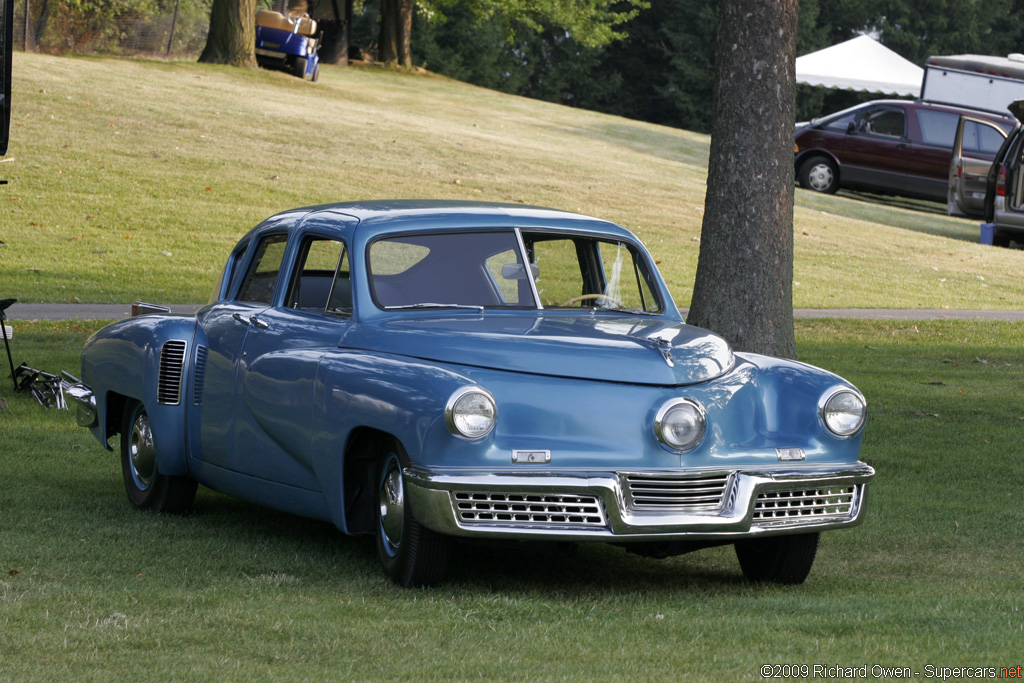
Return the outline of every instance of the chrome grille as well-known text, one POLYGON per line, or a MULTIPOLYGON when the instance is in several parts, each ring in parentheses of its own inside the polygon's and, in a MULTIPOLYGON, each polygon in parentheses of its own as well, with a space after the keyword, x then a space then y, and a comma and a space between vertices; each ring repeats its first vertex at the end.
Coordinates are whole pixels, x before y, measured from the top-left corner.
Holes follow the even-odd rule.
POLYGON ((730 481, 730 473, 718 473, 700 477, 683 477, 667 475, 645 475, 631 474, 626 476, 626 487, 629 508, 638 509, 711 510, 721 507, 723 497, 730 481))
POLYGON ((753 518, 755 525, 760 526, 782 525, 805 521, 809 518, 849 518, 854 512, 860 486, 835 486, 822 488, 761 492, 755 502, 753 518))
POLYGON ((157 394, 158 404, 176 405, 180 402, 181 389, 186 347, 186 342, 178 340, 166 341, 160 352, 157 394))
POLYGON ((483 492, 454 492, 453 497, 458 519, 461 523, 512 526, 564 527, 569 526, 606 527, 604 511, 596 496, 568 494, 526 494, 483 492))
POLYGON ((197 406, 202 404, 205 379, 205 374, 208 352, 207 346, 199 345, 196 351, 196 358, 193 375, 193 404, 197 406))

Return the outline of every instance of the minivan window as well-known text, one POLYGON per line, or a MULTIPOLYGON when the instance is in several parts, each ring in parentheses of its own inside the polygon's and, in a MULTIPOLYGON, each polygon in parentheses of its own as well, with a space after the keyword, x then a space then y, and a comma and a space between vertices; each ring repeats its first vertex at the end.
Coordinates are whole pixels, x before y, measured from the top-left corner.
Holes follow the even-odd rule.
POLYGON ((838 117, 824 124, 824 129, 837 130, 845 132, 849 127, 850 123, 854 122, 858 112, 854 112, 843 116, 838 117))
POLYGON ((993 127, 985 125, 972 121, 965 121, 962 145, 965 152, 979 152, 996 155, 1005 138, 993 127))
POLYGON ((958 114, 922 109, 918 109, 917 114, 923 142, 927 144, 950 148, 952 147, 959 118, 958 114))
POLYGON ((902 110, 890 109, 882 109, 869 112, 862 120, 860 128, 862 133, 891 137, 903 138, 905 134, 905 114, 902 110))

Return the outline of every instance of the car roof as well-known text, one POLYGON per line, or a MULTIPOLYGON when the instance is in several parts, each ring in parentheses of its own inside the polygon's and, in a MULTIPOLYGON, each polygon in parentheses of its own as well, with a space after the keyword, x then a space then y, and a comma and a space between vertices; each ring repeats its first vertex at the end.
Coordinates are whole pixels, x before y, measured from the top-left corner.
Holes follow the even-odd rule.
POLYGON ((271 217, 261 223, 256 230, 269 224, 298 224, 310 222, 326 227, 332 223, 348 223, 348 229, 356 229, 362 239, 369 240, 384 233, 424 231, 442 229, 454 230, 497 227, 558 228, 580 232, 615 236, 636 241, 635 236, 625 228, 605 220, 562 210, 511 203, 498 203, 471 201, 408 199, 404 200, 370 200, 325 204, 289 210, 271 217))

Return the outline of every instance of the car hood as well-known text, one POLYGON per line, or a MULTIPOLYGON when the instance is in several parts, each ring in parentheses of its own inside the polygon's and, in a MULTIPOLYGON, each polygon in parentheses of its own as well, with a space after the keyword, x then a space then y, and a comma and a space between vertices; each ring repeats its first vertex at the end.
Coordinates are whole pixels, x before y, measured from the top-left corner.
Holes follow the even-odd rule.
POLYGON ((708 331, 681 323, 648 317, 542 315, 537 317, 493 316, 416 317, 354 325, 342 339, 341 346, 409 356, 432 361, 525 373, 626 383, 671 386, 699 383, 720 376, 731 369, 735 361, 732 351, 722 338, 708 331))

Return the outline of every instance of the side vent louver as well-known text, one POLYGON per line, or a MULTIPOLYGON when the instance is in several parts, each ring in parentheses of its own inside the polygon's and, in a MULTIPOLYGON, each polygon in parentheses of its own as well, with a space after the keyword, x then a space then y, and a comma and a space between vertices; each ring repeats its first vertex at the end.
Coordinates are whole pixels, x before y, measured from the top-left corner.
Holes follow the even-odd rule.
POLYGON ((200 345, 196 351, 196 359, 193 376, 193 404, 197 406, 202 405, 204 385, 208 351, 207 347, 200 345))
POLYGON ((187 345, 185 341, 173 340, 165 342, 161 349, 157 393, 158 404, 171 405, 178 405, 181 397, 181 386, 187 345))

